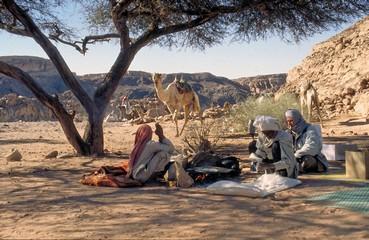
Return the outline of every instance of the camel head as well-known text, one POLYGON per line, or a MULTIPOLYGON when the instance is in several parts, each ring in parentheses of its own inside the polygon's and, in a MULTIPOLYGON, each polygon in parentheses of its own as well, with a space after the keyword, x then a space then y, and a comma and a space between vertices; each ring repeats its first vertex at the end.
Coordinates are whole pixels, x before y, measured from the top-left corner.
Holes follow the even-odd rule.
POLYGON ((161 83, 162 79, 162 74, 158 73, 154 73, 152 76, 152 78, 155 84, 161 83))

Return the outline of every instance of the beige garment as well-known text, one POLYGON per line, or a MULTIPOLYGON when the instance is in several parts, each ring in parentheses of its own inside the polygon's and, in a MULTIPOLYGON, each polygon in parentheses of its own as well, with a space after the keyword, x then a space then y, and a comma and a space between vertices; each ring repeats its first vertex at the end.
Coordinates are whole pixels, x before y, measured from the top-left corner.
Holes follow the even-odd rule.
POLYGON ((149 141, 146 145, 135 165, 133 171, 132 175, 134 179, 139 181, 143 183, 147 181, 154 173, 163 171, 168 162, 169 164, 170 157, 174 150, 174 146, 168 139, 164 139, 162 143, 153 141, 149 141))

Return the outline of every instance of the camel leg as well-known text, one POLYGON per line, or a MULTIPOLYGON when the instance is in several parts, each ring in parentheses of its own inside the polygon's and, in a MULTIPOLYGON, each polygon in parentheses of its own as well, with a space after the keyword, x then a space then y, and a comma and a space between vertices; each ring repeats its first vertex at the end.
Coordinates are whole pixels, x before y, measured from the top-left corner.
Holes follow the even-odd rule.
POLYGON ((319 104, 318 96, 316 95, 315 94, 314 101, 315 105, 317 109, 318 116, 320 121, 321 127, 325 127, 323 125, 323 123, 320 111, 319 104))
POLYGON ((304 104, 305 106, 304 102, 305 104, 304 97, 305 96, 300 95, 300 103, 301 113, 303 117, 304 115, 304 104))
POLYGON ((186 105, 185 107, 184 105, 184 118, 185 118, 183 126, 181 130, 180 135, 182 135, 184 129, 188 121, 189 116, 190 112, 190 106, 186 105))
POLYGON ((320 122, 320 123, 323 128, 323 123, 320 111, 319 107, 317 104, 317 109, 318 115, 320 122))
POLYGON ((177 115, 178 109, 175 108, 171 106, 168 106, 168 108, 172 116, 172 121, 175 125, 176 129, 176 135, 174 136, 178 137, 179 135, 178 124, 177 115))
POLYGON ((308 99, 307 105, 308 111, 308 118, 309 124, 311 122, 312 114, 312 103, 311 99, 308 99))
POLYGON ((179 135, 178 125, 177 114, 178 110, 176 110, 178 109, 174 110, 172 117, 172 119, 175 124, 176 130, 176 135, 174 136, 178 137, 179 135))

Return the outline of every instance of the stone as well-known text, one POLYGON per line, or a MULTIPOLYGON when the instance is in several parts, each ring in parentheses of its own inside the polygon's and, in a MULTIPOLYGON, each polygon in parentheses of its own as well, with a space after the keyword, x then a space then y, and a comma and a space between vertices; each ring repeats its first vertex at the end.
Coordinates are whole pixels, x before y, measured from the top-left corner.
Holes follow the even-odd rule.
POLYGON ((348 178, 355 179, 359 179, 364 180, 369 179, 369 152, 367 151, 346 151, 345 155, 346 161, 346 175, 348 178))
POLYGON ((146 116, 150 118, 153 118, 166 115, 167 114, 165 110, 166 109, 160 108, 152 108, 154 109, 150 109, 146 112, 146 116))
POLYGON ((356 112, 365 116, 368 114, 369 106, 369 94, 362 94, 359 98, 354 108, 355 112, 356 112))
POLYGON ((56 158, 58 155, 58 151, 54 150, 56 151, 53 151, 49 153, 45 156, 45 159, 56 158))
POLYGON ((61 159, 70 158, 76 156, 74 154, 68 153, 62 153, 56 156, 58 157, 55 158, 61 159))
POLYGON ((6 156, 6 160, 9 161, 21 161, 22 157, 21 153, 16 149, 12 149, 11 153, 6 156))

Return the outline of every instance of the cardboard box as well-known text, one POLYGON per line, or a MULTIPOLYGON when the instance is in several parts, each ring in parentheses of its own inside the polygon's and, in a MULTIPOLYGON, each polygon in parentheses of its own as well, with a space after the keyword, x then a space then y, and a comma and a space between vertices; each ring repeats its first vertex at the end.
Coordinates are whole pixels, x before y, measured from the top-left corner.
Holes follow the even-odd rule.
POLYGON ((323 144, 322 152, 326 157, 329 160, 345 160, 345 151, 355 151, 358 149, 356 144, 345 144, 339 143, 337 144, 323 144))
POLYGON ((360 179, 364 180, 369 179, 369 152, 367 151, 346 151, 345 158, 346 156, 346 177, 354 179, 360 179))

